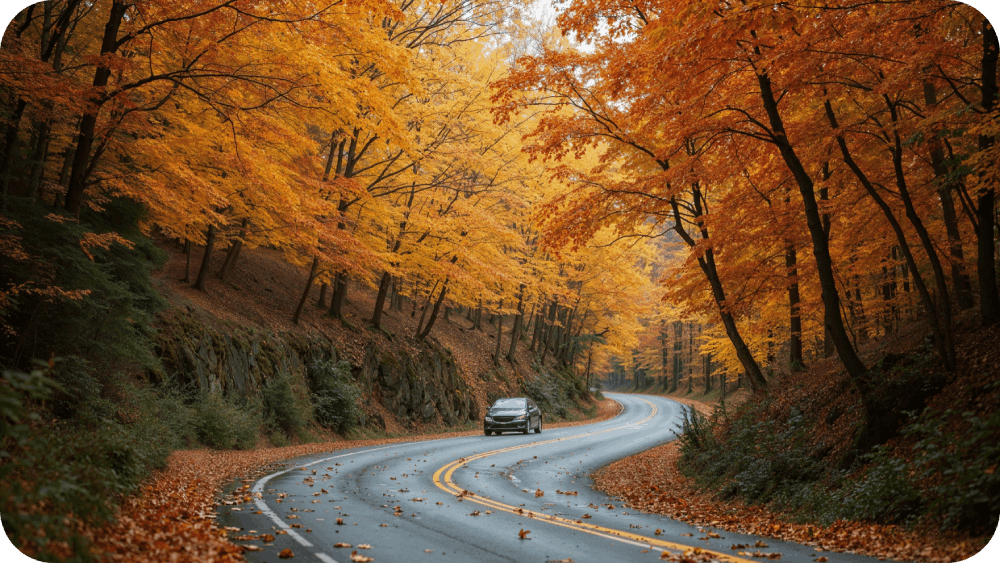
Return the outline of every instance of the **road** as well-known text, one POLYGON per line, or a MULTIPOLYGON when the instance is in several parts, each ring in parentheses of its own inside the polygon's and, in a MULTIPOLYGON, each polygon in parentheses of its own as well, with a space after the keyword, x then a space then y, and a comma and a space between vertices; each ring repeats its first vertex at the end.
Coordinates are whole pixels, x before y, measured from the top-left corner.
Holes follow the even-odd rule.
MULTIPOLYGON (((543 562, 570 559, 575 562, 658 561, 663 550, 678 553, 694 547, 713 552, 724 561, 762 561, 738 555, 730 546, 764 541, 769 547, 751 550, 782 553, 781 561, 813 561, 822 554, 832 562, 875 561, 851 554, 817 553, 812 547, 720 531, 721 537, 704 541, 697 527, 656 515, 636 513, 592 488, 588 475, 606 464, 672 440, 684 406, 663 397, 614 394, 624 408, 618 417, 591 425, 543 430, 542 434, 462 437, 344 450, 294 460, 286 469, 259 479, 249 491, 260 494, 255 504, 219 508, 219 525, 242 529, 241 535, 274 534, 274 544, 246 555, 251 562, 282 561, 278 556, 283 549, 291 549, 296 561, 349 562, 353 551, 379 562, 543 562), (519 539, 520 530, 530 530, 525 539, 519 539), (337 543, 351 544, 351 548, 334 548, 337 543), (358 549, 358 544, 370 545, 370 549, 358 549)), ((263 545, 260 540, 237 543, 263 545)))

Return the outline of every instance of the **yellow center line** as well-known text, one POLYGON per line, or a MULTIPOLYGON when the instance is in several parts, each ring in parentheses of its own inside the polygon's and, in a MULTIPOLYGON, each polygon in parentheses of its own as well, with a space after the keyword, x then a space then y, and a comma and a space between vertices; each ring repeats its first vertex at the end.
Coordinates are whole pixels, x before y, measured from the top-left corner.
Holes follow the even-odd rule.
MULTIPOLYGON (((434 484, 445 491, 484 506, 497 510, 598 536, 638 545, 683 551, 694 549, 717 556, 722 560, 743 563, 755 563, 751 560, 745 559, 729 554, 672 542, 589 523, 516 507, 470 493, 453 481, 455 471, 469 462, 499 454, 527 448, 590 436, 622 429, 625 425, 601 431, 585 433, 567 437, 535 442, 489 451, 458 459, 439 468, 433 475, 434 484)), ((640 422, 628 424, 642 424, 652 419, 658 412, 657 406, 647 400, 641 399, 651 407, 652 413, 640 422)))

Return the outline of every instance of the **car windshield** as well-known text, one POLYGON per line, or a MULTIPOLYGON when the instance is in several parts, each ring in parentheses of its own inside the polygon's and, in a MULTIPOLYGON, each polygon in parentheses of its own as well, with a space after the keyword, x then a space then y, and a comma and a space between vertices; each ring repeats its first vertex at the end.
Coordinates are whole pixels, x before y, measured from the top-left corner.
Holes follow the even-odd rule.
POLYGON ((501 409, 522 409, 526 408, 526 399, 498 399, 494 404, 492 408, 501 409))

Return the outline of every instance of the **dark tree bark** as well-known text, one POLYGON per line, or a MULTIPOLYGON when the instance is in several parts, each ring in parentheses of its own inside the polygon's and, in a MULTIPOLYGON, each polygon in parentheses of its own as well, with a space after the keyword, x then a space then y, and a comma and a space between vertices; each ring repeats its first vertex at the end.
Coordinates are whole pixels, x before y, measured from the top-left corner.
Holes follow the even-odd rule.
POLYGON ((206 245, 202 261, 194 287, 201 291, 205 291, 205 282, 208 275, 211 259, 213 254, 216 235, 216 226, 210 225, 207 230, 206 245))
POLYGON ((219 276, 222 282, 225 283, 235 267, 243 246, 243 240, 245 236, 249 222, 249 218, 242 218, 239 237, 232 242, 228 251, 223 265, 219 272, 219 276))
POLYGON ((418 339, 422 338, 421 336, 423 324, 429 308, 431 299, 441 281, 437 281, 427 294, 423 307, 421 309, 421 316, 418 322, 417 329, 415 335, 418 339))
MULTIPOLYGON (((497 327, 495 351, 493 355, 493 361, 495 365, 499 365, 501 350, 501 344, 503 332, 503 317, 499 309, 496 315, 496 327, 497 327)), ((499 306, 502 310, 503 305, 503 301, 501 299, 499 306)))
MULTIPOLYGON (((441 292, 435 302, 426 326, 424 327, 423 331, 419 333, 418 338, 420 340, 426 339, 434 325, 440 309, 448 290, 448 283, 446 281, 442 288, 441 292)), ((433 293, 433 289, 432 291, 428 298, 433 293)))
MULTIPOLYGON (((932 167, 938 185, 937 189, 942 209, 942 215, 949 241, 949 249, 952 283, 955 290, 958 305, 961 310, 968 310, 973 306, 972 289, 971 282, 965 268, 964 250, 954 206, 954 201, 952 193, 956 189, 955 180, 950 179, 948 167, 945 162, 945 158, 940 139, 932 137, 930 141, 930 156, 932 167)), ((932 81, 924 81, 923 87, 925 103, 929 106, 933 106, 937 104, 936 92, 932 81)))
POLYGON ((800 311, 800 298, 797 274, 797 257, 795 245, 788 242, 785 255, 788 280, 788 292, 790 311, 790 335, 789 344, 790 354, 789 358, 792 371, 803 371, 805 367, 802 352, 802 327, 800 311))
MULTIPOLYGON (((996 246, 994 230, 995 187, 986 185, 979 190, 977 202, 977 268, 980 296, 981 326, 990 326, 1000 321, 1000 298, 996 277, 996 246)), ((982 107, 987 115, 993 111, 996 104, 998 92, 997 75, 997 66, 1000 55, 1000 44, 995 28, 984 18, 982 22, 983 47, 982 66, 982 107)), ((989 150, 995 143, 995 137, 986 135, 979 135, 978 146, 980 151, 989 150)))
POLYGON ((866 378, 867 368, 858 355, 846 331, 840 309, 840 301, 829 248, 829 234, 824 226, 817 203, 814 183, 793 148, 786 134, 768 74, 763 71, 758 71, 757 76, 762 102, 770 123, 773 141, 794 178, 803 200, 807 223, 810 232, 824 306, 824 321, 841 361, 852 378, 861 381, 867 391, 866 378))
POLYGON ((185 274, 182 280, 185 283, 190 283, 190 267, 192 251, 192 244, 190 240, 185 240, 185 247, 184 251, 186 255, 185 274))
MULTIPOLYGON (((843 136, 837 133, 836 139, 844 161, 854 174, 872 199, 878 206, 894 232, 907 264, 914 271, 914 282, 917 288, 931 327, 936 346, 948 370, 954 366, 954 346, 950 338, 950 315, 950 306, 946 291, 939 287, 942 296, 940 305, 945 313, 944 318, 939 317, 938 310, 919 271, 902 227, 888 204, 877 191, 867 176, 853 158, 843 136)), ((831 103, 827 100, 824 105, 831 127, 836 131, 839 127, 831 103)), ((936 274, 939 284, 943 282, 943 271, 938 263, 936 274)), ((905 189, 901 188, 901 196, 906 194, 905 189)), ((908 205, 908 216, 913 205, 908 205)), ((936 257, 936 252, 931 255, 936 257)))
POLYGON ((316 306, 318 308, 327 308, 326 299, 329 285, 325 282, 320 285, 320 294, 316 306))
POLYGON ((391 276, 388 271, 385 271, 381 277, 378 293, 376 298, 373 316, 371 320, 372 325, 376 328, 380 328, 381 319, 385 301, 391 281, 391 276))
POLYGON ((517 344, 521 337, 522 327, 524 316, 524 305, 523 301, 526 284, 521 283, 518 298, 517 312, 512 329, 511 338, 511 342, 507 354, 507 359, 511 364, 515 363, 515 357, 517 344))
MULTIPOLYGON (((93 97, 94 108, 83 115, 79 126, 73 164, 70 175, 65 201, 65 209, 74 216, 79 217, 84 191, 92 162, 91 155, 96 127, 98 111, 105 101, 99 93, 93 97)), ((115 0, 110 7, 100 50, 100 55, 107 55, 118 51, 118 33, 129 4, 121 0, 115 0)), ((111 68, 99 62, 92 84, 97 92, 107 86, 111 73, 111 68)))
POLYGON ((293 316, 293 324, 298 325, 304 307, 308 299, 309 294, 319 271, 319 264, 320 262, 318 257, 314 257, 304 290, 293 316))
POLYGON ((335 277, 330 309, 327 314, 332 317, 340 319, 343 318, 343 311, 348 291, 349 277, 346 272, 339 272, 335 277))
MULTIPOLYGON (((738 329, 735 319, 726 304, 726 295, 716 266, 714 252, 709 246, 702 255, 697 257, 698 264, 709 283, 716 306, 728 337, 735 349, 742 366, 751 374, 750 379, 755 390, 766 388, 766 381, 756 361, 738 329)), ((695 248, 696 242, 685 228, 677 199, 672 199, 671 203, 674 216, 675 230, 690 248, 695 248)), ((701 201, 703 196, 696 182, 692 187, 692 192, 696 215, 701 216, 703 211, 701 201)), ((709 239, 708 229, 702 223, 699 227, 703 239, 709 239)))

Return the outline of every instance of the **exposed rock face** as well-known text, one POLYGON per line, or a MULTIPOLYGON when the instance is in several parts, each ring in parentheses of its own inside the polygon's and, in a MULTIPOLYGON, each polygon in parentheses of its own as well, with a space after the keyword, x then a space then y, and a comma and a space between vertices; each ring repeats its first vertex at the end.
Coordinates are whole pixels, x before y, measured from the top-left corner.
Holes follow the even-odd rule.
MULTIPOLYGON (((194 385, 203 390, 221 391, 229 395, 260 398, 261 389, 268 378, 281 374, 290 374, 305 384, 307 366, 314 361, 340 359, 335 344, 322 337, 306 338, 292 334, 267 333, 233 325, 214 326, 187 313, 178 312, 161 320, 157 337, 157 352, 168 376, 183 385, 194 385)), ((405 352, 381 350, 374 345, 369 345, 361 366, 352 366, 355 380, 364 391, 364 400, 376 400, 406 425, 440 421, 450 426, 469 420, 478 420, 478 406, 450 352, 427 342, 415 357, 405 352)), ((380 417, 375 416, 361 422, 385 427, 380 417)))
POLYGON ((416 357, 403 353, 395 354, 380 350, 372 345, 367 349, 360 376, 366 387, 372 389, 374 398, 405 423, 436 421, 438 416, 446 425, 454 425, 469 420, 478 420, 479 412, 478 405, 449 351, 426 342, 424 347, 416 357))

